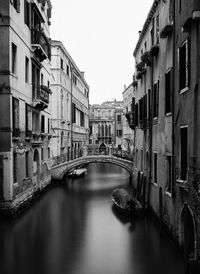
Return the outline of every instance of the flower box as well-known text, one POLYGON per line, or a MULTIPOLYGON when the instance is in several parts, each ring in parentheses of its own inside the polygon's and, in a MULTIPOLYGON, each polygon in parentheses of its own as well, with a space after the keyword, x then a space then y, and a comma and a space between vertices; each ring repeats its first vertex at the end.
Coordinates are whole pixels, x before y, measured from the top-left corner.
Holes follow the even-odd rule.
POLYGON ((173 26, 171 25, 167 25, 161 30, 160 34, 160 38, 165 39, 166 38, 171 34, 173 30, 173 26))
POLYGON ((159 45, 155 45, 151 47, 150 54, 152 57, 157 56, 157 55, 159 51, 159 45))
POLYGON ((148 66, 150 66, 152 61, 151 54, 150 56, 150 51, 146 51, 141 57, 142 62, 144 63, 148 66))

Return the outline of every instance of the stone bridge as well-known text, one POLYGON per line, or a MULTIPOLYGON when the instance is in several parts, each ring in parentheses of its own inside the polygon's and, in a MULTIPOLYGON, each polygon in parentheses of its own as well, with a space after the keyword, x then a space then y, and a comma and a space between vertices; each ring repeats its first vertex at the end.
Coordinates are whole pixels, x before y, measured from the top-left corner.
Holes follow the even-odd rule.
POLYGON ((119 166, 123 168, 129 172, 130 176, 132 176, 133 172, 133 165, 132 161, 117 157, 109 155, 110 156, 102 155, 95 155, 97 156, 91 155, 93 156, 86 156, 78 158, 73 160, 67 161, 58 165, 54 166, 51 167, 51 173, 52 179, 56 180, 60 180, 71 170, 78 167, 78 166, 87 164, 92 163, 108 163, 113 164, 119 166))

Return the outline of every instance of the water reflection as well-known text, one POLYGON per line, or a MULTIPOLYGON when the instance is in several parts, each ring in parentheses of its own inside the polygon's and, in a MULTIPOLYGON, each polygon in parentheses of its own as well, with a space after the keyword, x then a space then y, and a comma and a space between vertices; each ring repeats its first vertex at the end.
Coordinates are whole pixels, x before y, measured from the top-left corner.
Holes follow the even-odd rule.
POLYGON ((126 274, 132 273, 139 274, 147 274, 156 273, 169 274, 174 273, 179 274, 183 274, 183 263, 180 255, 169 242, 166 238, 161 238, 155 225, 148 218, 139 218, 132 220, 125 219, 116 212, 111 203, 110 198, 111 189, 123 186, 129 187, 129 174, 121 168, 106 164, 91 164, 88 168, 88 174, 75 180, 71 179, 65 184, 51 188, 27 211, 16 220, 4 222, 0 223, 0 268, 2 274, 13 274, 11 273, 29 274, 126 274))

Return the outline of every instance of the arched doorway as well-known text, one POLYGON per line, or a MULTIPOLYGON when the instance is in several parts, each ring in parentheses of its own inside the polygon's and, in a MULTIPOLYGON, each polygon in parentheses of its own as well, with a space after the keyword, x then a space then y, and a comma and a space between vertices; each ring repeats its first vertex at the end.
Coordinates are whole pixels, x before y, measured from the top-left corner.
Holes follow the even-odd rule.
POLYGON ((35 185, 39 183, 39 176, 40 172, 39 168, 40 170, 39 166, 40 168, 39 161, 39 154, 37 149, 35 149, 33 159, 33 184, 35 185))
POLYGON ((185 262, 188 262, 188 259, 196 259, 196 232, 194 216, 190 207, 186 204, 185 204, 182 209, 180 222, 180 230, 181 244, 183 248, 184 252, 185 262))
POLYGON ((99 154, 104 155, 106 154, 106 146, 103 142, 99 147, 99 154))

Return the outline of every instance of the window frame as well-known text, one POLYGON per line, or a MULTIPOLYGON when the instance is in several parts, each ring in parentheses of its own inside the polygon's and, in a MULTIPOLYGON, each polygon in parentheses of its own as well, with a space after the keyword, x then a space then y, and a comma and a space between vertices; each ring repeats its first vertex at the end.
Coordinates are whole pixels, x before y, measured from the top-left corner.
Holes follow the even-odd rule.
POLYGON ((190 83, 190 47, 189 40, 188 38, 183 41, 183 42, 178 48, 178 77, 179 89, 179 93, 181 94, 185 92, 189 89, 190 83), (181 73, 182 72, 181 65, 182 58, 180 58, 180 51, 184 46, 185 48, 185 82, 185 86, 183 87, 182 88, 180 82, 182 78, 181 73))

